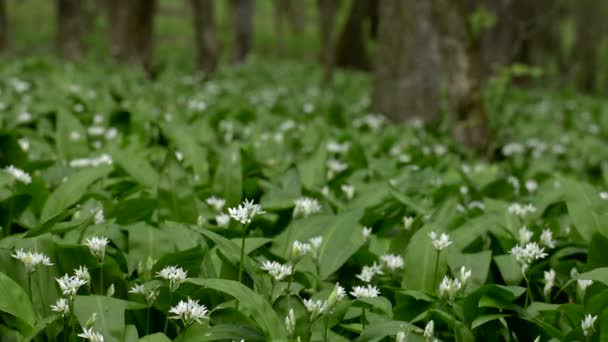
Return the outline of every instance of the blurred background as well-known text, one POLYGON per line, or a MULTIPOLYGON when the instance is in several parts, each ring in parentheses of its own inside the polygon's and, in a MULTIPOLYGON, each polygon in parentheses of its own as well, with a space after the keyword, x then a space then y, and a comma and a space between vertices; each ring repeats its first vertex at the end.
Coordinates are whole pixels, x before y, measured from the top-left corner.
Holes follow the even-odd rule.
POLYGON ((168 69, 200 73, 206 78, 212 78, 219 68, 230 68, 253 59, 268 61, 286 61, 320 66, 320 83, 331 86, 336 70, 349 70, 370 76, 373 85, 371 100, 373 110, 397 121, 418 120, 433 122, 441 115, 441 95, 445 94, 453 120, 465 124, 452 126, 455 137, 471 147, 487 144, 486 104, 482 102, 487 83, 505 78, 517 86, 564 90, 593 95, 605 95, 608 85, 608 0, 314 0, 62 0, 0 0, 0 59, 17 59, 25 56, 56 55, 71 61, 104 64, 129 64, 142 69, 153 79, 168 69))

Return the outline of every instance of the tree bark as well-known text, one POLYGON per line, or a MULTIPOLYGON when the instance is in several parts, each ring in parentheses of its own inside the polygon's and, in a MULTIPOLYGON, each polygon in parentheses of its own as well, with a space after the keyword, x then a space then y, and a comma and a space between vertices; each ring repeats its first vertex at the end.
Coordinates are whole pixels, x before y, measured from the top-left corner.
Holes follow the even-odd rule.
POLYGON ((5 0, 0 0, 0 54, 2 54, 6 52, 8 45, 8 39, 7 28, 8 30, 7 16, 5 0))
POLYGON ((338 10, 340 6, 340 0, 317 0, 317 6, 319 14, 319 26, 321 46, 321 58, 323 66, 323 80, 325 84, 330 84, 333 80, 333 72, 335 61, 335 23, 338 10))
POLYGON ((359 70, 371 70, 371 62, 367 50, 366 34, 364 28, 365 21, 369 16, 373 9, 375 0, 353 0, 349 15, 337 45, 336 54, 336 66, 359 70))
POLYGON ((76 60, 82 58, 82 46, 81 42, 82 22, 82 10, 80 0, 57 0, 56 5, 58 25, 58 29, 57 42, 60 54, 67 58, 76 60))
POLYGON ((385 115, 393 121, 400 121, 421 120, 426 123, 435 121, 439 119, 440 56, 438 35, 432 21, 432 1, 406 0, 381 0, 379 4, 379 27, 374 80, 374 86, 372 98, 374 110, 385 115))
POLYGON ((234 62, 241 63, 245 61, 250 52, 252 47, 253 31, 253 23, 254 5, 253 0, 232 0, 232 5, 234 17, 235 37, 235 48, 233 58, 234 62))
POLYGON ((197 67, 207 75, 213 74, 217 68, 219 56, 219 48, 215 30, 214 13, 213 0, 191 0, 191 4, 193 9, 195 41, 197 50, 197 67))
POLYGON ((124 58, 126 52, 124 43, 127 19, 128 18, 129 6, 128 0, 105 0, 107 15, 107 38, 110 54, 114 57, 118 59, 124 58))

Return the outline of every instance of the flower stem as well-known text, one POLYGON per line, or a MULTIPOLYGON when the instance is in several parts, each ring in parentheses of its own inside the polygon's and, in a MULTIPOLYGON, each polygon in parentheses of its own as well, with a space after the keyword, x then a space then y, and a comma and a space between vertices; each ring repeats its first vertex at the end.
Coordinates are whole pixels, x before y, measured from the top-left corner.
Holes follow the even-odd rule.
MULTIPOLYGON (((168 312, 165 318, 164 328, 163 332, 165 335, 167 334, 168 324, 169 319, 168 312)), ((173 291, 170 291, 170 294, 169 307, 171 307, 173 296, 173 291)))
POLYGON ((433 285, 436 289, 437 281, 438 271, 439 263, 440 251, 437 251, 436 254, 436 259, 434 271, 433 285))
POLYGON ((530 282, 529 282, 527 277, 524 274, 524 278, 526 283, 526 291, 525 304, 524 308, 527 308, 530 300, 532 299, 531 289, 530 286, 530 282))
POLYGON ((329 313, 326 313, 324 323, 323 337, 323 341, 326 342, 328 341, 329 319, 329 313))
POLYGON ((365 308, 362 308, 361 319, 362 331, 365 330, 366 325, 365 321, 366 319, 365 315, 366 311, 365 313, 365 308))
POLYGON ((150 314, 151 308, 152 307, 148 306, 147 311, 146 321, 145 332, 147 336, 149 334, 149 330, 150 314))
POLYGON ((100 262, 99 266, 100 272, 100 279, 99 283, 100 287, 99 292, 100 295, 106 295, 104 294, 103 277, 103 262, 100 262))
MULTIPOLYGON (((240 259, 238 273, 238 283, 242 283, 243 263, 244 263, 245 253, 245 236, 243 236, 242 241, 240 255, 240 259)), ((237 311, 239 307, 239 303, 237 300, 235 308, 237 311)))

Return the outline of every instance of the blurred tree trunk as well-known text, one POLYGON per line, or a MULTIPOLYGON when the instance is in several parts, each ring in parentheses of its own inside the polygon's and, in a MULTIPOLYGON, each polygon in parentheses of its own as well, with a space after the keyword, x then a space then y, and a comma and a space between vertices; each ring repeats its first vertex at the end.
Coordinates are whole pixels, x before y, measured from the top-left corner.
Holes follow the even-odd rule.
POLYGON ((277 41, 276 46, 276 53, 277 57, 281 58, 284 54, 285 38, 285 20, 288 16, 289 6, 291 5, 291 1, 287 0, 274 0, 273 4, 274 14, 273 18, 274 20, 274 28, 277 36, 276 37, 277 41))
POLYGON ((123 40, 125 37, 124 31, 126 30, 126 26, 129 9, 129 5, 128 0, 105 0, 107 15, 107 40, 111 55, 116 58, 119 59, 123 58, 126 53, 123 40))
POLYGON ((323 67, 323 79, 324 83, 329 84, 333 81, 333 72, 335 61, 335 25, 337 13, 341 2, 340 0, 317 0, 317 5, 319 16, 319 27, 321 46, 321 56, 323 67))
POLYGON ((207 75, 213 74, 217 68, 219 56, 219 48, 215 30, 214 11, 213 0, 190 0, 193 8, 195 41, 197 50, 197 64, 199 69, 207 75))
POLYGON ((598 4, 593 1, 581 1, 577 3, 576 24, 576 41, 574 49, 578 55, 578 74, 579 83, 582 89, 591 93, 598 92, 600 86, 602 82, 601 77, 605 77, 600 71, 602 66, 599 62, 599 50, 602 45, 603 38, 607 38, 606 33, 608 29, 605 23, 605 15, 606 3, 598 4))
POLYGON ((385 114, 394 121, 404 121, 417 118, 427 123, 438 121, 440 114, 440 86, 445 84, 452 121, 452 132, 455 139, 472 148, 482 148, 489 142, 489 129, 482 94, 482 65, 478 40, 470 30, 469 19, 471 12, 468 0, 435 0, 429 1, 407 0, 382 0, 380 4, 380 21, 373 101, 375 110, 385 114))
POLYGON ((367 51, 367 46, 366 35, 364 29, 365 20, 369 17, 376 5, 374 0, 353 0, 349 15, 337 45, 335 61, 337 66, 361 70, 371 70, 371 65, 370 58, 367 51))
POLYGON ((387 116, 394 121, 407 121, 417 119, 427 122, 437 121, 439 117, 440 56, 437 32, 432 22, 432 1, 406 0, 381 0, 379 4, 379 17, 378 40, 372 100, 374 110, 387 116))
POLYGON ((82 24, 82 15, 81 0, 56 0, 56 6, 58 25, 57 43, 60 54, 67 58, 76 60, 82 58, 82 46, 81 42, 82 24))
POLYGON ((7 16, 5 0, 0 0, 0 54, 4 53, 6 50, 8 45, 8 41, 7 28, 8 30, 7 16))
POLYGON ((147 71, 151 70, 154 46, 153 27, 154 17, 156 9, 156 0, 131 0, 129 3, 129 11, 128 11, 123 40, 124 44, 125 58, 127 62, 140 65, 147 71))
POLYGON ((241 63, 245 61, 252 48, 253 31, 254 29, 253 25, 254 5, 253 0, 231 0, 234 15, 235 39, 235 47, 233 59, 237 63, 241 63))

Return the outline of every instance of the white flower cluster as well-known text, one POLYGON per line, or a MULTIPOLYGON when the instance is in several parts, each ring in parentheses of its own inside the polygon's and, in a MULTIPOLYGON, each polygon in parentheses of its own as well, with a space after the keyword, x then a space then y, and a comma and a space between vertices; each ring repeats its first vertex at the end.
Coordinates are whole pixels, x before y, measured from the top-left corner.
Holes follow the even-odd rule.
POLYGON ((381 256, 381 259, 389 270, 394 271, 398 269, 400 269, 404 267, 404 260, 402 256, 393 254, 386 254, 381 256))
POLYGON ((112 157, 108 154, 103 153, 97 157, 89 158, 80 158, 71 160, 69 164, 71 168, 93 167, 97 167, 105 165, 112 165, 113 161, 112 157))
POLYGON ((375 262, 370 266, 364 266, 360 274, 356 275, 357 278, 364 282, 369 283, 370 283, 375 275, 383 275, 382 266, 375 262))
POLYGON ((100 237, 94 236, 94 237, 86 239, 84 243, 89 249, 92 255, 93 254, 102 264, 105 258, 105 252, 107 244, 110 242, 106 237, 100 237))
POLYGON ((294 203, 294 207, 293 216, 296 217, 307 217, 313 214, 319 213, 321 211, 321 207, 320 203, 317 199, 306 197, 295 199, 294 203))
POLYGON ((182 300, 174 307, 169 310, 169 312, 175 315, 170 317, 172 319, 178 319, 182 321, 185 327, 187 327, 196 322, 200 324, 204 318, 207 318, 208 313, 208 309, 203 305, 199 304, 198 301, 193 300, 188 297, 186 302, 182 300))
POLYGON ((296 321, 295 314, 293 308, 290 308, 288 314, 285 318, 285 326, 288 336, 292 336, 294 334, 296 325, 296 321))
POLYGON ((242 204, 235 208, 229 208, 229 213, 232 218, 237 221, 244 225, 250 224, 254 217, 261 214, 266 213, 262 209, 260 205, 256 204, 252 201, 245 200, 242 204))
POLYGON ((591 314, 587 314, 584 318, 581 323, 581 327, 583 331, 584 336, 592 336, 595 331, 594 324, 597 318, 597 316, 596 315, 592 316, 591 314))
POLYGON ((326 148, 328 152, 336 154, 342 154, 347 153, 351 146, 349 142, 342 143, 341 145, 340 143, 333 141, 331 141, 326 144, 326 148))
POLYGON ((95 332, 92 327, 90 328, 85 328, 83 329, 83 333, 76 335, 91 342, 104 342, 104 338, 102 334, 95 332))
POLYGON ((282 264, 276 261, 264 261, 261 267, 262 270, 267 271, 277 282, 293 274, 293 266, 288 264, 282 264))
POLYGON ((355 193, 355 187, 351 185, 346 184, 342 184, 341 187, 341 189, 344 193, 347 199, 350 200, 354 197, 355 193))
POLYGON ((538 259, 541 259, 547 256, 547 253, 544 253, 544 248, 541 248, 537 243, 533 242, 528 242, 523 248, 518 244, 510 250, 510 254, 511 254, 515 257, 517 262, 521 265, 521 269, 524 274, 532 263, 533 262, 538 259))
POLYGON ((364 239, 364 240, 368 240, 372 233, 372 228, 370 227, 363 227, 362 230, 362 235, 364 239))
POLYGON ((412 226, 414 221, 414 217, 410 216, 404 216, 402 219, 404 228, 406 231, 410 230, 412 226))
POLYGON ((138 294, 144 296, 148 305, 149 306, 150 306, 155 302, 158 297, 159 293, 159 290, 157 286, 149 289, 146 289, 143 284, 135 284, 129 291, 129 293, 138 294))
POLYGON ((179 287, 187 278, 187 271, 184 271, 181 267, 173 266, 168 266, 157 272, 157 276, 169 282, 170 291, 172 292, 176 291, 179 287))
POLYGON ((556 273, 554 269, 550 269, 549 271, 544 271, 544 281, 545 283, 543 291, 545 297, 548 298, 550 295, 552 289, 555 285, 556 275, 556 273))
POLYGON ((38 253, 30 251, 25 251, 22 249, 20 249, 10 256, 17 259, 23 263, 28 273, 34 272, 40 263, 45 266, 51 266, 53 265, 50 260, 48 256, 47 256, 42 253, 38 253))
POLYGON ((328 160, 327 159, 326 167, 327 165, 328 173, 328 178, 332 178, 335 175, 347 169, 349 165, 338 160, 332 158, 328 160))
MULTIPOLYGON (((222 198, 214 197, 216 196, 212 196, 206 199, 207 206, 208 205, 214 208, 216 211, 221 212, 226 203, 226 200, 222 198)), ((225 214, 224 214, 222 215, 227 215, 225 214)))
POLYGON ((56 303, 57 304, 51 305, 50 306, 52 311, 57 313, 64 317, 64 318, 69 316, 70 312, 70 306, 68 300, 65 298, 59 298, 56 303))
POLYGON ((448 247, 452 242, 449 237, 449 235, 445 233, 441 233, 441 235, 437 234, 434 230, 427 235, 431 238, 432 244, 436 251, 440 251, 448 247))
POLYGON ((225 213, 221 213, 217 215, 216 215, 215 219, 218 226, 223 228, 227 228, 229 226, 231 217, 230 216, 230 215, 225 213))
POLYGON ((465 266, 461 266, 456 278, 452 278, 446 275, 440 284, 439 289, 439 295, 448 301, 448 303, 452 304, 454 300, 459 293, 464 290, 467 285, 472 274, 472 271, 467 269, 465 266))
POLYGON ((24 171, 12 165, 9 165, 4 169, 6 173, 7 173, 13 178, 16 180, 25 184, 30 184, 32 179, 30 175, 24 171))
POLYGON ((377 297, 380 293, 379 289, 375 286, 370 284, 367 284, 367 286, 354 286, 351 291, 350 294, 356 298, 372 298, 377 297))
POLYGON ((327 300, 322 300, 304 299, 303 302, 307 310, 310 314, 310 321, 312 322, 321 315, 326 313, 330 313, 339 301, 343 299, 346 295, 345 289, 337 283, 336 284, 332 292, 329 296, 327 300))
POLYGON ((523 205, 519 203, 512 203, 508 208, 509 213, 523 218, 523 217, 528 215, 529 214, 536 212, 537 209, 534 205, 530 204, 523 205))
POLYGON ((56 278, 56 280, 59 285, 62 294, 66 296, 69 302, 71 302, 81 286, 88 284, 88 279, 83 279, 76 275, 70 276, 66 274, 60 278, 56 278))

